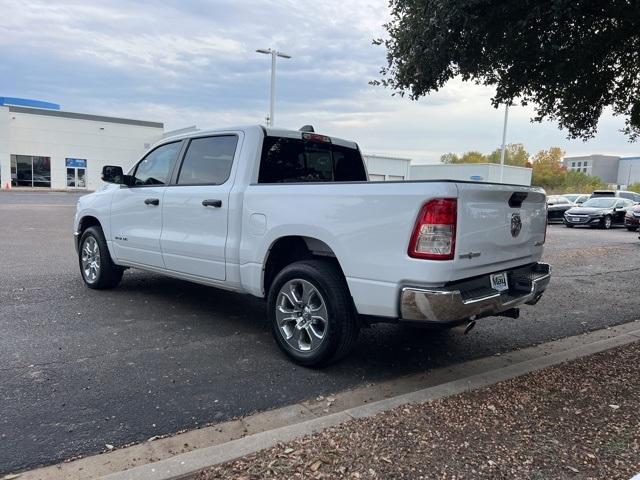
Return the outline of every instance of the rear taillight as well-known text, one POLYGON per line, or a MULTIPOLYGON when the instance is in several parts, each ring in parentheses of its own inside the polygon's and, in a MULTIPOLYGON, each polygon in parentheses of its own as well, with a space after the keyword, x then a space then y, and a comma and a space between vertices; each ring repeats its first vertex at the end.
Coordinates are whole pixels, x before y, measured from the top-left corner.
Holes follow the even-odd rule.
POLYGON ((421 209, 410 241, 408 252, 409 257, 434 260, 450 260, 454 258, 457 220, 457 198, 443 198, 428 201, 421 209))

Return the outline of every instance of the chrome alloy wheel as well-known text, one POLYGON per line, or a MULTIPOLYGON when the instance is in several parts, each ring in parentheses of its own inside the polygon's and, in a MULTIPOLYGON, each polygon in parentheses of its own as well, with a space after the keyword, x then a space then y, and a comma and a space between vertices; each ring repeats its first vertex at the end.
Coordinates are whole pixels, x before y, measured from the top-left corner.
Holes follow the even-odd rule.
POLYGON ((279 291, 276 306, 276 318, 279 331, 289 346, 300 352, 309 352, 317 349, 325 339, 328 325, 328 314, 325 302, 317 288, 307 280, 299 279, 292 279, 283 284, 279 291))
POLYGON ((100 252, 98 244, 96 240, 93 236, 88 236, 83 243, 81 251, 81 260, 83 276, 88 283, 94 283, 97 281, 100 271, 100 252))

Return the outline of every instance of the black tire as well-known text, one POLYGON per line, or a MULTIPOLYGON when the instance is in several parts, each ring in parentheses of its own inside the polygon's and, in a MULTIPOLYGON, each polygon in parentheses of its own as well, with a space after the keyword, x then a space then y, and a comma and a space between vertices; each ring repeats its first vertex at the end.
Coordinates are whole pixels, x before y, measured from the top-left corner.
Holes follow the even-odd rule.
POLYGON ((79 240, 78 257, 79 266, 82 278, 86 286, 93 289, 108 289, 116 287, 120 282, 123 276, 124 268, 114 264, 111 258, 102 229, 98 226, 93 226, 86 229, 79 240), (83 266, 83 250, 94 241, 99 253, 99 266, 95 272, 95 277, 92 279, 92 273, 88 273, 83 266))
POLYGON ((637 227, 633 227, 627 226, 626 229, 631 232, 633 232, 637 230, 637 227))
POLYGON ((602 229, 610 229, 613 223, 613 220, 611 216, 607 215, 603 218, 603 219, 600 226, 601 226, 602 229))
POLYGON ((574 225, 570 224, 566 224, 564 225, 568 228, 574 228, 574 225))
MULTIPOLYGON (((329 261, 317 260, 306 260, 290 264, 280 271, 272 283, 268 293, 268 316, 273 336, 281 350, 296 363, 308 367, 320 367, 339 360, 350 352, 357 338, 359 330, 356 314, 346 281, 338 268, 329 261), (319 293, 318 302, 325 306, 327 315, 326 323, 322 331, 323 337, 318 346, 309 351, 302 351, 291 346, 286 338, 286 333, 278 324, 276 309, 283 306, 281 302, 287 302, 281 289, 298 281, 306 282, 319 293)), ((299 320, 291 320, 286 324, 302 321, 302 312, 299 312, 299 320)), ((291 330, 300 335, 294 326, 291 330)))

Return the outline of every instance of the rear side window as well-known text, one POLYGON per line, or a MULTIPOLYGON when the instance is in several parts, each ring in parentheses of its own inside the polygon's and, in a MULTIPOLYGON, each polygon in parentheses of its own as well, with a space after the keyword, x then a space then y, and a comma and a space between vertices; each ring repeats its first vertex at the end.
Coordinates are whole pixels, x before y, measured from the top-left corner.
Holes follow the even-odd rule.
POLYGON ((181 185, 219 185, 225 183, 229 177, 237 144, 237 138, 234 134, 227 136, 221 136, 191 139, 179 172, 177 183, 181 185))
POLYGON ((367 180, 362 158, 358 150, 328 143, 281 137, 264 137, 258 183, 314 182, 349 181, 363 181, 367 180))

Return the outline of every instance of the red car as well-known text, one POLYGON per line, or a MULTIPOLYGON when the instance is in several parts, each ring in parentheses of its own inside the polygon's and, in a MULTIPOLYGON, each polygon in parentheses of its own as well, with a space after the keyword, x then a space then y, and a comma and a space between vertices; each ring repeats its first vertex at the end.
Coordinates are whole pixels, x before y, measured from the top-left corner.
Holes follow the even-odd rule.
POLYGON ((640 225, 640 205, 635 205, 628 209, 626 213, 624 222, 625 226, 629 231, 633 231, 637 230, 640 225))

